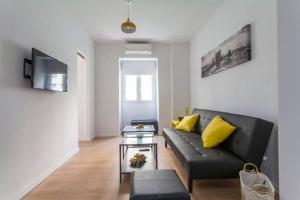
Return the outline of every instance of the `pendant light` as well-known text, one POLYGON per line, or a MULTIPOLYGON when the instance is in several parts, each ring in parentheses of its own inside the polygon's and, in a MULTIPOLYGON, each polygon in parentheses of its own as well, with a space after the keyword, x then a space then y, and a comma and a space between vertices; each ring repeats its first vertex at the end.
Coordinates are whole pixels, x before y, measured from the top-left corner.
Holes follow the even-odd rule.
POLYGON ((121 28, 121 30, 125 33, 129 34, 130 33, 134 33, 136 30, 136 25, 132 22, 130 20, 130 10, 131 0, 126 0, 128 8, 128 17, 126 21, 122 23, 121 28))

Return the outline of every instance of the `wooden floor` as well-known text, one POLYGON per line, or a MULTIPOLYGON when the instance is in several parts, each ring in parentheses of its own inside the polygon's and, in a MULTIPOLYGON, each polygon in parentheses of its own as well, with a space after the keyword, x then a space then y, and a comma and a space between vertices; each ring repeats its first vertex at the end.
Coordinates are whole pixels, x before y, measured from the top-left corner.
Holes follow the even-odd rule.
MULTIPOLYGON (((112 200, 116 199, 121 200, 128 200, 130 189, 130 176, 125 176, 121 185, 119 182, 118 145, 121 139, 117 137, 99 138, 93 141, 80 144, 80 152, 58 169, 42 183, 26 196, 22 199, 29 200, 112 200)), ((230 180, 208 180, 194 181, 194 189, 191 195, 193 200, 240 200, 239 180, 235 179, 230 180)), ((170 168, 176 170, 184 184, 187 184, 187 177, 176 158, 170 149, 164 149, 163 140, 162 136, 156 136, 159 141, 158 150, 159 162, 158 160, 159 168, 170 168)))

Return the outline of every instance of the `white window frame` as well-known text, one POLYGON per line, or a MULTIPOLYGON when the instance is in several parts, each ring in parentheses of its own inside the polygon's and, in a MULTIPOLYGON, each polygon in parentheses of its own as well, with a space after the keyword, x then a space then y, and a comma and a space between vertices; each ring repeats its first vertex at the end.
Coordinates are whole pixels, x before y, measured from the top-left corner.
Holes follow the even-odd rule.
POLYGON ((142 100, 141 95, 141 76, 145 75, 149 75, 147 74, 140 75, 136 75, 137 77, 136 82, 137 80, 136 88, 137 96, 137 100, 127 100, 126 97, 126 76, 131 74, 127 74, 123 76, 124 83, 124 88, 123 93, 124 91, 123 98, 124 96, 124 101, 128 103, 153 103, 155 100, 156 99, 155 94, 155 90, 153 86, 154 86, 155 76, 150 74, 149 74, 152 78, 152 100, 142 100))

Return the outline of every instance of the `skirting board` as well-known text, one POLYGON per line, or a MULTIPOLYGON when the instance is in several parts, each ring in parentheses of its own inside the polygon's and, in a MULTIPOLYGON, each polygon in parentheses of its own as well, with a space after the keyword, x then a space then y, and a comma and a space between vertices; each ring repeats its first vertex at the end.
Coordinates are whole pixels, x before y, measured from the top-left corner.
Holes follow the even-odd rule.
POLYGON ((85 142, 89 142, 93 141, 96 137, 95 135, 94 137, 87 139, 82 139, 78 141, 84 143, 85 142))
POLYGON ((112 132, 114 133, 110 132, 106 132, 98 133, 96 134, 96 138, 99 137, 116 137, 121 135, 121 134, 120 130, 119 132, 112 132))
POLYGON ((66 156, 51 167, 45 172, 39 176, 36 180, 32 181, 31 183, 24 187, 13 196, 9 199, 12 200, 19 200, 24 197, 24 196, 30 192, 37 186, 42 182, 49 176, 58 168, 72 157, 79 152, 79 147, 72 152, 67 155, 66 156))

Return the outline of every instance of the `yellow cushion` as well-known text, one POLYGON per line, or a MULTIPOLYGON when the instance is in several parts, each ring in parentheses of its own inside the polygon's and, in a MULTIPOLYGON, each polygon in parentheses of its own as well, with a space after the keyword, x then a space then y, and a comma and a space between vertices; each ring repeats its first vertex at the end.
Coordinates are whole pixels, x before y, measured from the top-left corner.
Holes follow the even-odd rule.
POLYGON ((202 133, 203 147, 207 148, 211 148, 216 146, 221 143, 232 134, 232 132, 237 128, 224 121, 218 114, 208 125, 202 133))
POLYGON ((180 122, 181 121, 177 119, 173 119, 175 120, 172 120, 172 128, 175 128, 180 122))
POLYGON ((175 129, 179 130, 188 131, 186 132, 191 132, 197 122, 197 121, 199 117, 199 115, 198 114, 194 114, 196 115, 185 116, 176 127, 175 129))

